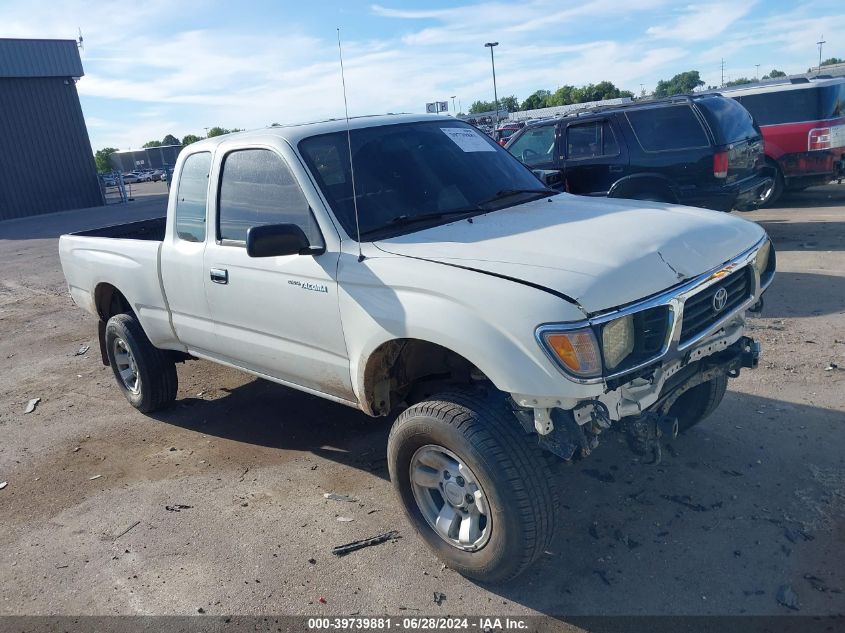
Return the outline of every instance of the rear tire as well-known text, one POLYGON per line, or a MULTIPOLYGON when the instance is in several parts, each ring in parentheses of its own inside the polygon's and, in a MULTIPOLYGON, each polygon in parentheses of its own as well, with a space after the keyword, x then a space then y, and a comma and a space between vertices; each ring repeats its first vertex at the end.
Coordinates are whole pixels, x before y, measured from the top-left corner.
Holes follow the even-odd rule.
POLYGON ((135 316, 131 314, 118 314, 110 318, 106 326, 105 339, 108 358, 118 386, 130 404, 141 412, 148 413, 169 405, 175 400, 178 387, 178 381, 175 363, 168 353, 152 345, 135 316))
POLYGON ((758 208, 768 208, 773 206, 779 199, 783 193, 785 188, 783 176, 779 167, 774 167, 775 172, 774 181, 772 187, 762 196, 758 208))
POLYGON ((682 395, 672 406, 669 411, 669 415, 677 417, 679 425, 679 432, 683 433, 705 419, 715 411, 722 401, 727 390, 728 376, 724 374, 691 389, 682 395))
POLYGON ((502 398, 489 397, 475 391, 456 391, 437 395, 404 411, 394 423, 388 442, 388 464, 392 482, 408 519, 437 556, 451 568, 465 576, 487 582, 502 582, 517 576, 547 549, 553 535, 557 502, 555 482, 535 438, 525 433, 502 398), (474 530, 468 528, 463 543, 465 521, 472 523, 470 512, 484 510, 474 530), (461 501, 461 494, 474 501, 461 501))

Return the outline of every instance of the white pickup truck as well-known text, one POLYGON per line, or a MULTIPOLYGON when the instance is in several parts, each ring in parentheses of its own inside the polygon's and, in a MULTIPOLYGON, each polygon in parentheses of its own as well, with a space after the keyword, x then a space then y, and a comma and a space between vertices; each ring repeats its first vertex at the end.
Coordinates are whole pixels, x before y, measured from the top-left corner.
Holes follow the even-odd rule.
POLYGON ((445 117, 399 115, 338 120, 228 135, 192 144, 181 152, 175 169, 166 218, 61 236, 59 247, 63 269, 74 301, 99 318, 101 353, 129 402, 144 413, 170 404, 177 397, 177 361, 204 358, 383 417, 398 413, 387 445, 390 476, 410 522, 447 565, 471 577, 497 582, 515 576, 548 547, 554 528, 558 499, 549 462, 584 458, 597 446, 599 434, 613 427, 626 432, 633 448, 659 458, 660 442, 706 417, 722 401, 728 378, 757 363, 760 347, 745 335, 745 311, 762 305, 761 295, 774 277, 775 252, 760 226, 717 212, 649 202, 578 197, 552 190, 501 147, 469 125, 445 117))

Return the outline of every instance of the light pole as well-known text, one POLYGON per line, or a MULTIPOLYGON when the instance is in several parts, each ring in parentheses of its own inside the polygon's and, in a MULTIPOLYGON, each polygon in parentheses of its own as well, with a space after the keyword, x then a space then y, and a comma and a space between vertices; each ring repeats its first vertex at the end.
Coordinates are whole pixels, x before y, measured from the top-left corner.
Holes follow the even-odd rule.
POLYGON ((819 48, 819 64, 818 69, 819 73, 821 72, 822 54, 822 50, 823 44, 827 43, 826 42, 823 38, 823 34, 817 44, 819 48))
POLYGON ((755 80, 759 81, 759 70, 760 64, 755 64, 756 71, 755 72, 755 80))
POLYGON ((452 101, 452 108, 455 115, 457 115, 457 111, 455 108, 455 100, 456 96, 454 95, 450 97, 452 101))
POLYGON ((494 47, 498 46, 498 42, 487 42, 484 46, 490 48, 491 56, 491 61, 493 77, 494 93, 495 115, 495 127, 498 128, 499 122, 499 108, 497 94, 496 79, 495 70, 494 53, 493 51, 494 47))

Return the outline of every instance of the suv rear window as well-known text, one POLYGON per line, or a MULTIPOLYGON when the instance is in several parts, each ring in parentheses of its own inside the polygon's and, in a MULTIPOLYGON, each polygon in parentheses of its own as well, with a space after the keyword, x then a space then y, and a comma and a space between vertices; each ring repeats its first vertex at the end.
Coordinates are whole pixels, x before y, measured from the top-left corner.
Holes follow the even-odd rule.
POLYGON ((672 105, 635 109, 625 113, 643 150, 649 152, 653 152, 708 147, 709 143, 706 133, 695 113, 689 105, 672 105))
POLYGON ((750 137, 755 138, 759 136, 759 132, 755 129, 753 119, 750 113, 735 100, 723 97, 713 96, 696 100, 696 104, 702 112, 716 140, 716 144, 720 145, 732 143, 746 139, 750 137))

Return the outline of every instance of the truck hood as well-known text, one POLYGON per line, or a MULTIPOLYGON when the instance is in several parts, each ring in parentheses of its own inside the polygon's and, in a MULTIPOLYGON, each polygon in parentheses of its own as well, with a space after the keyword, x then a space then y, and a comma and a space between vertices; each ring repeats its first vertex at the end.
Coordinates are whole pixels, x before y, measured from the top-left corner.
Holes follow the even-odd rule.
POLYGON ((755 245, 766 234, 760 226, 721 212, 650 202, 610 199, 590 199, 565 193, 475 217, 376 242, 378 248, 392 254, 465 267, 542 287, 573 299, 589 314, 620 306, 655 294, 723 264, 755 245))

